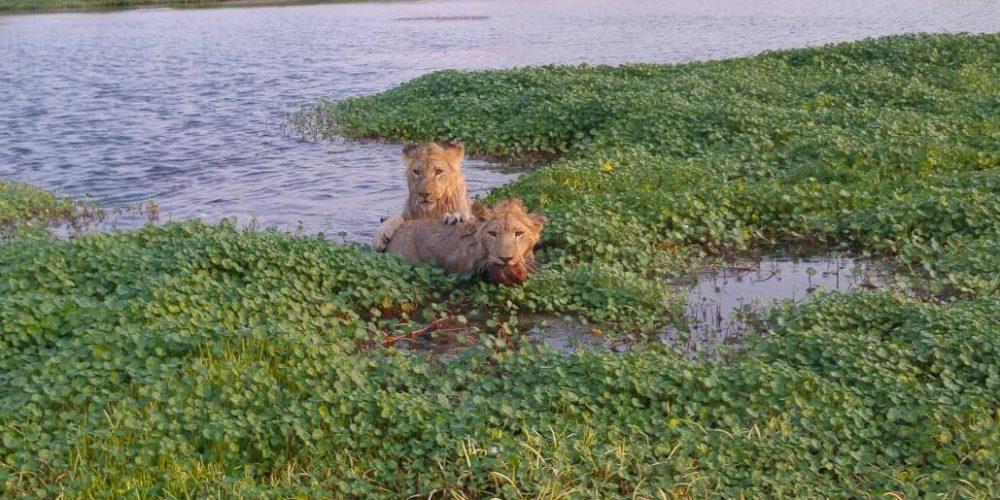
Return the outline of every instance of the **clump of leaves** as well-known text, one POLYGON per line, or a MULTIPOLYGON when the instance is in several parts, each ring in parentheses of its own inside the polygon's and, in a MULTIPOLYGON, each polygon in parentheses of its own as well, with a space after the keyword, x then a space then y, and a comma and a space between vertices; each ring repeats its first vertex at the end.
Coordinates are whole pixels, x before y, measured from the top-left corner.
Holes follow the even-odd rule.
POLYGON ((57 222, 73 222, 82 217, 92 217, 101 209, 90 202, 77 202, 70 198, 58 196, 37 187, 17 182, 0 180, 0 241, 21 237, 50 237, 50 224, 57 222))

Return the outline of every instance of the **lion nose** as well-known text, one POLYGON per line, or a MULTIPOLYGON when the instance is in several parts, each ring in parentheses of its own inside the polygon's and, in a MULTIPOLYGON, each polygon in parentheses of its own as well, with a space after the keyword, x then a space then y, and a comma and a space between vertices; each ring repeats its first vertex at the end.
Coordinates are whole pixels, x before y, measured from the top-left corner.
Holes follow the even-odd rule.
POLYGON ((425 192, 422 192, 418 193, 418 195, 425 199, 429 198, 430 194, 430 193, 425 192))
POLYGON ((499 257, 500 260, 505 264, 509 264, 513 258, 512 256, 510 257, 499 257))

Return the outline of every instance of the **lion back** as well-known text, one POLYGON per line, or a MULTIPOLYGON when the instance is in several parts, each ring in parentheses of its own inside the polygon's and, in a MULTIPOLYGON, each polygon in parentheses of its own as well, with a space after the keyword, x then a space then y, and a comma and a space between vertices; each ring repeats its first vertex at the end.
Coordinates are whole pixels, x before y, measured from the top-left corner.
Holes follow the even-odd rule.
POLYGON ((452 225, 446 225, 435 219, 419 219, 407 221, 401 225, 387 245, 386 252, 400 254, 412 263, 423 262, 433 263, 451 273, 460 273, 472 271, 483 258, 483 251, 476 237, 477 223, 464 223, 452 225))

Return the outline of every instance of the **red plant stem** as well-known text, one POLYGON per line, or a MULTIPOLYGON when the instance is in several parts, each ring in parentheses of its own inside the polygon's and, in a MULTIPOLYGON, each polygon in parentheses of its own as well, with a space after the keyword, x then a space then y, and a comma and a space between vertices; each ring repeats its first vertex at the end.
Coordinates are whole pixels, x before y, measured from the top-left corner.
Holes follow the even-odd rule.
POLYGON ((439 326, 443 322, 443 318, 436 318, 426 325, 401 335, 387 337, 382 343, 385 346, 390 346, 399 340, 408 339, 412 339, 419 335, 431 331, 439 326))

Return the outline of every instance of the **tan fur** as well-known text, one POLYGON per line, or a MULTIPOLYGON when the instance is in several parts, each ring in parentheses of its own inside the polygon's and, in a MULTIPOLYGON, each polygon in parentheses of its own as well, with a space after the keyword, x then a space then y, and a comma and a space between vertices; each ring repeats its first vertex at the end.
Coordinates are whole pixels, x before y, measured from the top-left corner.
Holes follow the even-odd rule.
POLYGON ((539 215, 527 213, 519 199, 500 201, 491 211, 476 202, 473 207, 477 221, 446 225, 436 220, 413 220, 403 223, 389 242, 386 251, 401 254, 412 262, 433 262, 450 273, 481 271, 489 264, 514 265, 526 264, 530 269, 534 264, 533 248, 539 241, 545 218, 539 215))
POLYGON ((462 171, 462 166, 465 150, 461 143, 448 143, 440 145, 433 141, 424 146, 409 144, 403 148, 405 175, 408 187, 408 197, 401 214, 388 219, 376 231, 373 246, 377 251, 383 251, 400 225, 409 220, 426 219, 440 219, 443 223, 452 224, 472 220, 471 205, 467 192, 466 180, 462 171))

